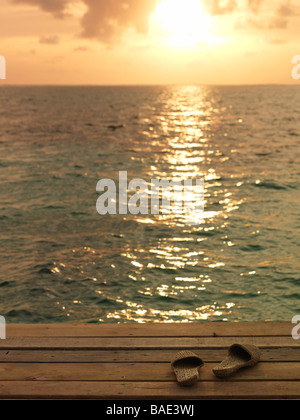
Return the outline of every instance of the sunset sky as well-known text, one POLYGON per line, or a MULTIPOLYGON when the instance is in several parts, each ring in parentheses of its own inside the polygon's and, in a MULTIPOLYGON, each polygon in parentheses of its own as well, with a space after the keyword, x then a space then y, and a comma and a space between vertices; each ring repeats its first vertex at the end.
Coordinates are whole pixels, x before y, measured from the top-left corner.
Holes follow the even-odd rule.
POLYGON ((296 0, 1 0, 0 19, 0 54, 7 59, 7 80, 2 84, 78 84, 82 85, 157 84, 254 84, 267 83, 300 84, 291 77, 293 56, 300 55, 300 2, 296 0))

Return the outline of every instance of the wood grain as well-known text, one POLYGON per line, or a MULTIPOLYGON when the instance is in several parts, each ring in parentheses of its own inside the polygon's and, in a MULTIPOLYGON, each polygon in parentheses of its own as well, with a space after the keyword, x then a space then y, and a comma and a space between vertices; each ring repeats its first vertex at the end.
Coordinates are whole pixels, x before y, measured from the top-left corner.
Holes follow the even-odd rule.
POLYGON ((251 399, 300 399, 300 342, 291 338, 292 324, 287 322, 273 323, 219 323, 201 322, 181 324, 102 324, 74 325, 70 324, 56 325, 7 325, 7 340, 0 340, 0 399, 85 399, 120 400, 124 399, 149 400, 251 399), (220 380, 213 375, 212 369, 226 357, 229 346, 234 343, 248 343, 257 345, 261 351, 261 362, 253 368, 240 370, 237 374, 226 380, 220 380), (170 364, 177 351, 190 348, 204 360, 205 364, 200 371, 200 380, 195 386, 186 389, 178 385, 170 364))

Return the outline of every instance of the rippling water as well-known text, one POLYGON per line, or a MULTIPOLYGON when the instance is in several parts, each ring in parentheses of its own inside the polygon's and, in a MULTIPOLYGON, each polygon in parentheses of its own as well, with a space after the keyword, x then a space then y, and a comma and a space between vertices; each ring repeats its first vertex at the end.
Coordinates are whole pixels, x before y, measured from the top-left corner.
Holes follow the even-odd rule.
POLYGON ((300 310, 300 252, 299 239, 300 217, 300 87, 288 86, 250 87, 1 87, 0 92, 0 312, 10 322, 179 322, 200 320, 219 321, 288 320, 300 310), (178 215, 138 216, 98 215, 96 211, 96 183, 101 178, 117 179, 120 170, 128 170, 128 179, 177 178, 203 178, 205 182, 205 210, 203 222, 196 226, 187 226, 178 215))

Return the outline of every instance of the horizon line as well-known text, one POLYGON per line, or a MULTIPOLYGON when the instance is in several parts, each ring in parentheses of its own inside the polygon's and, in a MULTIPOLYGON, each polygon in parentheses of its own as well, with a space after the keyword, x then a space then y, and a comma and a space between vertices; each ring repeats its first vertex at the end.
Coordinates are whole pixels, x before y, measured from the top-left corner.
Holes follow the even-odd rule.
POLYGON ((2 84, 4 86, 17 87, 174 87, 179 86, 192 87, 190 86, 199 87, 203 86, 208 87, 236 87, 275 86, 300 86, 300 84, 295 82, 287 83, 244 83, 232 84, 228 83, 224 84, 218 83, 214 84, 210 83, 202 83, 197 84, 193 83, 156 83, 154 84, 148 83, 133 84, 135 83, 123 84, 51 84, 53 83, 47 84, 48 83, 38 84, 40 83, 35 84, 7 83, 6 81, 2 81, 2 83, 0 82, 0 89, 2 84))

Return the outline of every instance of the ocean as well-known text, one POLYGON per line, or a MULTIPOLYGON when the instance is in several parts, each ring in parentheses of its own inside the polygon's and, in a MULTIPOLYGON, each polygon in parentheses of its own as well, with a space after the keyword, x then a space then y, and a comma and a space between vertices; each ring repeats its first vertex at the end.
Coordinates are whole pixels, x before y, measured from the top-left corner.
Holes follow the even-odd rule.
POLYGON ((71 87, 26 87, 0 86, 0 313, 8 323, 59 323, 68 322, 113 323, 136 322, 143 323, 164 322, 289 320, 300 311, 300 86, 235 86, 71 87), (203 179, 205 203, 203 218, 199 224, 187 225, 179 214, 137 215, 99 215, 95 209, 99 194, 96 190, 97 181, 104 178, 117 180, 120 171, 127 171, 129 179, 203 179))

